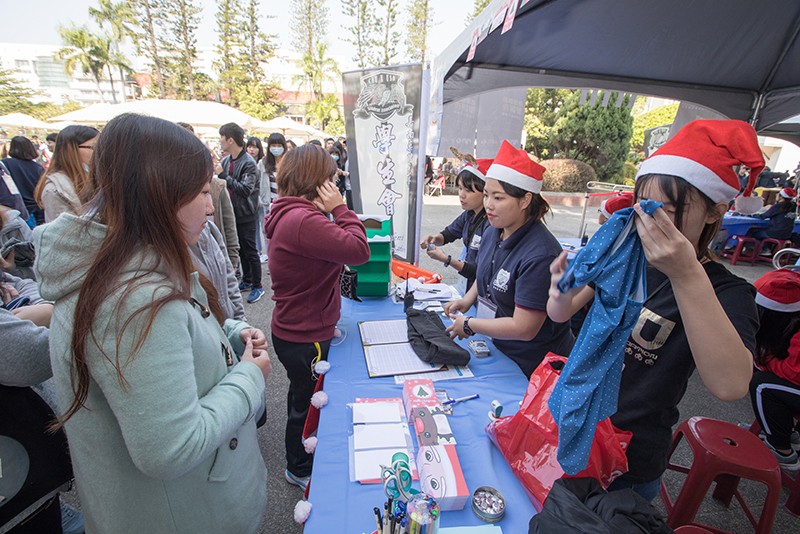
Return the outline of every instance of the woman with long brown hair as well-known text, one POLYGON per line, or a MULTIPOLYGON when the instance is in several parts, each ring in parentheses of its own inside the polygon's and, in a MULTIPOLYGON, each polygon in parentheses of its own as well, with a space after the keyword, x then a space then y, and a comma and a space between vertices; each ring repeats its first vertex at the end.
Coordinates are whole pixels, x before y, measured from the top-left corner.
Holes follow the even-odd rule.
POLYGON ((58 134, 54 153, 47 169, 37 185, 34 194, 36 201, 44 210, 45 222, 51 222, 63 212, 81 215, 82 199, 89 194, 89 166, 98 137, 99 131, 93 127, 72 125, 65 128, 58 134))
POLYGON ((277 172, 278 198, 273 201, 266 223, 266 233, 270 243, 269 263, 275 307, 271 325, 273 345, 290 381, 285 439, 287 468, 284 474, 287 481, 305 489, 311 474, 312 456, 306 452, 301 441, 302 431, 315 385, 312 370, 315 361, 326 359, 340 313, 341 302, 339 277, 344 264, 360 265, 368 260, 370 254, 364 226, 353 211, 349 210, 334 183, 337 167, 327 151, 308 143, 284 155, 277 172))
POLYGON ((89 532, 256 532, 266 503, 266 470, 256 438, 255 416, 261 408, 265 381, 271 368, 263 332, 240 321, 223 320, 213 286, 195 271, 187 247, 197 242, 213 209, 209 192, 213 167, 210 153, 195 136, 169 121, 126 113, 108 122, 93 154, 91 177, 94 196, 81 218, 66 213, 34 233, 41 293, 56 303, 51 324, 51 358, 56 388, 65 409, 60 418, 69 439, 77 485, 89 532))

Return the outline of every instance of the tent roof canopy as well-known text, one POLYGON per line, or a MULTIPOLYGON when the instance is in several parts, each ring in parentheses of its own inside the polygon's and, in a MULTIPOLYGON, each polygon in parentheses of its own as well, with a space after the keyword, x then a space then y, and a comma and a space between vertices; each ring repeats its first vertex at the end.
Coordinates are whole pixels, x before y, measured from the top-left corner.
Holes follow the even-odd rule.
MULTIPOLYGON (((502 22, 480 42, 471 61, 467 62, 468 50, 463 48, 464 38, 454 41, 456 55, 444 77, 443 102, 448 103, 470 95, 505 87, 525 86, 609 89, 689 101, 715 110, 731 118, 755 121, 756 130, 764 129, 800 112, 800 3, 795 0, 727 0, 723 2, 676 0, 665 2, 643 2, 639 0, 531 0, 519 8, 511 31, 501 35, 502 22)), ((476 28, 485 27, 504 3, 495 0, 467 31, 470 37, 476 28)))

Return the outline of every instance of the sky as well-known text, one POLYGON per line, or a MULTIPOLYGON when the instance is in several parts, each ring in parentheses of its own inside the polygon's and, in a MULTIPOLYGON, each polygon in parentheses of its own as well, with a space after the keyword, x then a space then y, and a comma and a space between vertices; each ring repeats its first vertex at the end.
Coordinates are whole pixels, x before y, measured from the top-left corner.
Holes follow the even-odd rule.
MULTIPOLYGON (((96 1, 62 0, 37 0, 33 6, 24 2, 4 2, 3 11, 4 24, 0 38, 2 42, 60 45, 58 26, 72 23, 94 25, 88 14, 88 6, 96 6, 96 1)), ((433 55, 445 49, 452 39, 464 29, 466 17, 473 10, 473 2, 469 0, 430 0, 430 5, 433 9, 433 25, 429 37, 429 48, 433 55)), ((329 52, 342 59, 340 67, 349 68, 355 65, 344 63, 354 55, 354 48, 343 40, 348 36, 344 28, 352 24, 349 18, 340 13, 341 0, 317 0, 326 2, 330 15, 328 34, 329 52)), ((266 33, 278 34, 278 48, 291 48, 289 0, 262 0, 262 27, 266 33), (275 15, 267 20, 267 15, 275 15)), ((199 0, 203 8, 203 19, 197 34, 199 46, 213 46, 215 42, 214 19, 217 3, 213 0, 199 0)), ((400 0, 401 14, 405 15, 406 0, 400 0)), ((400 20, 402 34, 405 29, 405 21, 400 20)), ((401 42, 399 50, 405 52, 405 44, 401 42)))

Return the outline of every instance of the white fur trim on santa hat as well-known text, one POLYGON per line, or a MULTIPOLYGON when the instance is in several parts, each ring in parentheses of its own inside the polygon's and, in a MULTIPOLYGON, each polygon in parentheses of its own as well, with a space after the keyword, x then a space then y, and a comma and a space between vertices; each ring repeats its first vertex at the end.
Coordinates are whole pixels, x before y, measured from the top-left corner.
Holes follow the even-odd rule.
POLYGON ((318 439, 316 436, 312 436, 302 441, 305 450, 307 454, 314 454, 316 448, 318 444, 318 439))
POLYGON ((487 173, 487 177, 495 179, 502 182, 508 183, 529 192, 536 193, 540 193, 542 185, 542 181, 531 177, 520 172, 512 168, 494 162, 487 173))
POLYGON ((294 510, 294 514, 293 514, 295 522, 302 525, 307 521, 309 517, 311 512, 312 506, 310 502, 303 500, 297 502, 294 510))
POLYGON ((610 219, 613 215, 607 211, 606 206, 608 199, 604 200, 603 200, 600 206, 600 210, 601 214, 607 219, 610 219))
POLYGON ((739 190, 730 186, 718 175, 707 167, 691 159, 674 155, 663 155, 655 154, 641 164, 635 179, 648 174, 660 174, 681 177, 694 186, 716 203, 727 202, 734 198, 739 190))
POLYGON ((319 409, 327 405, 329 399, 327 395, 324 391, 318 391, 312 395, 311 399, 311 403, 315 408, 319 409))
POLYGON ((471 173, 478 178, 483 181, 485 181, 486 177, 477 167, 470 165, 466 165, 458 172, 461 172, 466 171, 471 173))
POLYGON ((788 303, 776 301, 765 296, 759 292, 756 295, 755 302, 763 307, 774 311, 785 312, 795 312, 800 311, 800 302, 790 302, 788 303))
POLYGON ((744 215, 751 215, 756 213, 762 209, 764 205, 763 198, 756 196, 748 196, 746 197, 741 195, 735 198, 735 211, 744 215))

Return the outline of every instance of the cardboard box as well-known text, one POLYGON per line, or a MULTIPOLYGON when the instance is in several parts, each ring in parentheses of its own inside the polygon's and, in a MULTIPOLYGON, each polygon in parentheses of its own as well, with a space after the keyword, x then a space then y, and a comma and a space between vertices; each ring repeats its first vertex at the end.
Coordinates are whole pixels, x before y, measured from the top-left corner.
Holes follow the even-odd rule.
POLYGON ((459 462, 454 445, 436 445, 432 446, 420 446, 416 459, 421 489, 425 493, 436 499, 442 511, 461 510, 470 498, 470 494, 459 462))
POLYGON ((413 407, 412 417, 409 421, 417 438, 417 443, 419 447, 434 445, 455 445, 456 441, 447 419, 447 416, 440 406, 431 407, 427 406, 413 407))

